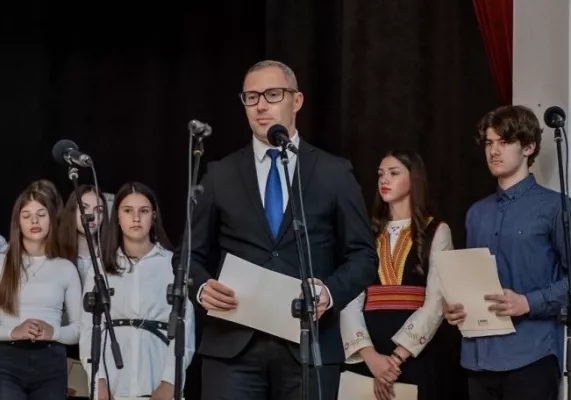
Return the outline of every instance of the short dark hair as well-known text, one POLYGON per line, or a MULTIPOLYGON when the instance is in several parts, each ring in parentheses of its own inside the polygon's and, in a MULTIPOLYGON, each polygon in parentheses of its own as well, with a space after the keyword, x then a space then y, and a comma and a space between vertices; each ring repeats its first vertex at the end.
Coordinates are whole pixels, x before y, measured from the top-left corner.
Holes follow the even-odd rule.
POLYGON ((478 125, 478 135, 477 140, 479 144, 483 145, 486 141, 486 131, 490 128, 494 129, 499 136, 508 143, 519 142, 523 148, 535 142, 535 150, 528 158, 528 166, 532 166, 540 150, 542 135, 542 130, 538 119, 532 110, 524 106, 518 105, 509 105, 500 107, 487 113, 480 121, 478 125))

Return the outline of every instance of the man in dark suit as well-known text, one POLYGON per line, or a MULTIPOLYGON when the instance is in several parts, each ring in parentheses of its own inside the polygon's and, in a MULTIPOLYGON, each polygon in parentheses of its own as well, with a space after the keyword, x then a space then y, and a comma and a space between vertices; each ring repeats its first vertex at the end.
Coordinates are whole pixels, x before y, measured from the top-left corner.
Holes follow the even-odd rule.
MULTIPOLYGON (((375 279, 378 263, 373 239, 360 188, 352 173, 349 161, 332 156, 300 139, 295 127, 295 118, 303 103, 303 95, 298 89, 295 75, 289 67, 277 61, 263 61, 250 68, 245 77, 241 97, 253 134, 252 143, 218 162, 209 164, 203 182, 204 192, 199 196, 193 219, 192 258, 190 269, 194 290, 191 295, 205 310, 231 310, 238 306, 232 290, 218 282, 210 272, 219 268, 226 254, 232 254, 267 269, 299 278, 299 264, 284 171, 276 151, 266 139, 269 126, 280 124, 287 128, 292 142, 299 148, 298 156, 288 151, 290 172, 295 194, 299 178, 301 184, 314 272, 317 284, 322 286, 318 304, 319 332, 323 366, 320 371, 322 400, 337 399, 340 369, 344 356, 339 326, 339 312, 375 279), (300 163, 301 177, 294 174, 297 161, 300 163)), ((207 316, 198 352, 203 356, 202 396, 204 400, 263 400, 270 399, 301 400, 301 370, 298 345, 253 329, 207 316)), ((317 399, 316 375, 311 369, 311 399, 317 399)), ((180 256, 176 253, 172 264, 177 265, 180 256)), ((296 194, 295 201, 299 208, 299 199, 296 194)))

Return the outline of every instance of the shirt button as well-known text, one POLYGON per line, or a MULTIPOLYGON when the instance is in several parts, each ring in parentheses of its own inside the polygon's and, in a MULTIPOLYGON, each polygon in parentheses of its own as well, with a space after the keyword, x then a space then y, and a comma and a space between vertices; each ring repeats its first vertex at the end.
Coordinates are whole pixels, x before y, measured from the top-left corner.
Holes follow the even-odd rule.
POLYGON ((279 253, 277 251, 273 251, 272 254, 272 256, 277 258, 278 256, 279 258, 279 253))
POLYGON ((497 236, 498 236, 498 232, 495 232, 494 235, 497 236))

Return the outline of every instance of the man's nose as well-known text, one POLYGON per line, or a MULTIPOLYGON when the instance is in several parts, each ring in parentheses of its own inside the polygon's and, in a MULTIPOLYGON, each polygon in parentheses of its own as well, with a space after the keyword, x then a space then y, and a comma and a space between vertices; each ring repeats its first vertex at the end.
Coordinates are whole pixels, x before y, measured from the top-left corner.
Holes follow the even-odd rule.
POLYGON ((261 95, 259 99, 259 101, 257 105, 257 110, 260 111, 264 111, 268 109, 269 108, 269 104, 263 95, 261 95))
POLYGON ((490 153, 495 155, 499 154, 500 150, 500 145, 495 143, 491 145, 490 153))

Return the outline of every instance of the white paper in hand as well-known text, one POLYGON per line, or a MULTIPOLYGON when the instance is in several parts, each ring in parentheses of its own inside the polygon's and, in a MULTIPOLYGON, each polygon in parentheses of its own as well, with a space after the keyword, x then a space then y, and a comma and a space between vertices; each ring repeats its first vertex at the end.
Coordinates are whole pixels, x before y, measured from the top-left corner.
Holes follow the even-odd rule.
POLYGON ((500 283, 494 258, 487 248, 474 249, 453 250, 438 252, 433 254, 434 266, 436 267, 446 302, 450 304, 458 303, 463 305, 466 316, 465 321, 458 325, 464 337, 473 337, 510 334, 516 331, 510 317, 500 317, 487 309, 493 302, 484 300, 484 296, 488 294, 502 294, 503 290, 500 283))
MULTIPOLYGON (((253 328, 299 344, 300 340, 300 320, 292 317, 291 310, 292 301, 301 296, 300 280, 283 274, 272 271, 249 262, 231 254, 227 254, 219 276, 218 281, 233 290, 238 304, 236 309, 229 311, 208 311, 208 315, 253 328)), ((316 287, 316 293, 320 294, 320 287, 316 287)))

